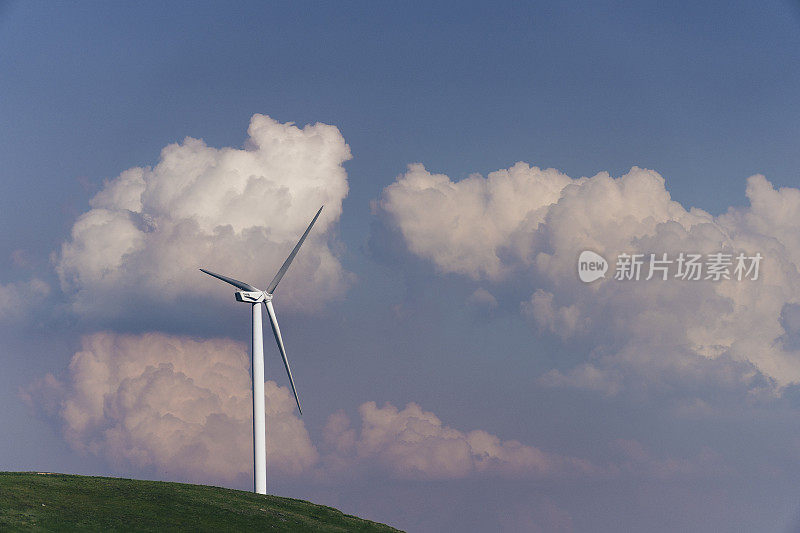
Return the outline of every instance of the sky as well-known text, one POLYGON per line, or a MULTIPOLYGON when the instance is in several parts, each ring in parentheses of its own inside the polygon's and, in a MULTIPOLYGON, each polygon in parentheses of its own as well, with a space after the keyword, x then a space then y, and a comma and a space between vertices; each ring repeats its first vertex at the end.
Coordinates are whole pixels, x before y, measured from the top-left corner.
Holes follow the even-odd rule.
POLYGON ((262 3, 258 2, 0 3, 0 449, 0 469, 66 472, 206 483, 248 490, 252 487, 249 309, 233 301, 232 289, 196 270, 206 268, 265 286, 321 204, 324 211, 273 299, 304 410, 298 416, 276 347, 265 339, 268 491, 320 503, 409 531, 799 531, 800 523, 800 246, 800 3, 740 2, 451 3, 439 2, 262 3), (762 255, 758 277, 686 280, 670 269, 668 278, 615 280, 617 260, 623 254, 762 255), (588 249, 609 262, 605 278, 584 284, 577 275, 578 255, 588 249))

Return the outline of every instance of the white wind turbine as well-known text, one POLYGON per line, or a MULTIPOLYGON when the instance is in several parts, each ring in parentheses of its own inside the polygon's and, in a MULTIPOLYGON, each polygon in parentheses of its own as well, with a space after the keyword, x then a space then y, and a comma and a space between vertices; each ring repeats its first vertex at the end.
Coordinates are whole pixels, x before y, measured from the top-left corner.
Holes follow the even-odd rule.
POLYGON ((263 291, 251 285, 223 275, 200 269, 203 272, 241 289, 235 293, 236 301, 252 304, 252 376, 253 412, 254 470, 254 492, 266 495, 266 452, 265 429, 264 366, 261 303, 263 303, 268 313, 272 328, 300 413, 302 413, 286 352, 272 303, 273 293, 292 262, 322 210, 321 206, 310 224, 267 288, 263 291))

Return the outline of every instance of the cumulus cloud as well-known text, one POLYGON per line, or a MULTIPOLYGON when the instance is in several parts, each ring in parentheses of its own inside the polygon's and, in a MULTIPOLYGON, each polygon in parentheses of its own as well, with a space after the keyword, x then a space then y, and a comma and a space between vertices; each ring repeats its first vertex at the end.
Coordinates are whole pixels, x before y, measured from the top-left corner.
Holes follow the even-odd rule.
POLYGON ((343 411, 329 417, 324 434, 325 442, 333 452, 325 459, 332 471, 351 470, 355 468, 377 468, 398 478, 411 479, 451 479, 483 474, 510 477, 534 477, 597 474, 600 470, 587 461, 546 452, 513 440, 505 441, 483 430, 465 432, 446 426, 434 413, 423 411, 416 403, 411 403, 401 410, 388 403, 379 408, 374 401, 360 405, 361 427, 359 432, 350 427, 350 420, 343 411))
POLYGON ((540 330, 591 345, 586 362, 571 369, 554 370, 541 379, 546 384, 587 388, 610 394, 633 388, 723 387, 753 393, 800 381, 800 357, 796 311, 800 298, 800 238, 794 229, 800 221, 800 189, 774 187, 760 174, 748 179, 746 193, 751 205, 714 216, 698 208, 687 209, 671 199, 662 177, 654 171, 636 168, 616 179, 604 172, 592 177, 573 179, 553 169, 543 170, 519 162, 511 168, 455 182, 445 175, 429 173, 422 165, 413 165, 381 194, 380 209, 415 255, 431 261, 440 271, 498 283, 528 281, 531 296, 519 304, 522 312, 540 330), (763 258, 759 280, 685 281, 677 279, 621 282, 609 278, 585 286, 576 276, 577 258, 584 249, 602 254, 611 263, 610 278, 619 253, 667 254, 674 259, 678 253, 761 253, 763 258))
POLYGON ((514 253, 515 237, 525 224, 534 226, 542 221, 550 204, 558 200, 561 190, 571 181, 569 177, 553 169, 542 170, 519 163, 509 169, 493 172, 486 178, 476 175, 455 183, 446 175, 429 173, 421 164, 410 164, 407 172, 384 190, 380 207, 389 215, 401 232, 410 250, 416 254, 432 261, 442 272, 457 272, 474 278, 499 279, 508 272, 508 262, 503 260, 503 251, 514 253))
MULTIPOLYGON (((244 345, 223 339, 199 340, 156 333, 137 335, 98 333, 83 338, 81 350, 72 357, 67 375, 62 381, 48 374, 24 392, 28 399, 57 417, 62 425, 65 438, 74 449, 104 457, 114 465, 153 468, 162 473, 189 480, 227 482, 252 473, 252 402, 248 352, 244 345)), ((269 381, 265 385, 268 462, 270 471, 295 476, 308 471, 317 461, 318 455, 301 420, 295 414, 294 399, 288 389, 269 381)))
MULTIPOLYGON (((57 420, 69 445, 76 450, 102 457, 119 468, 152 469, 168 477, 204 482, 228 483, 248 478, 252 471, 252 408, 248 350, 244 345, 225 339, 200 340, 157 333, 130 335, 102 332, 83 337, 81 350, 74 354, 63 379, 48 374, 22 391, 27 401, 57 420)), ((465 432, 444 425, 437 416, 412 403, 400 410, 388 403, 381 408, 371 401, 360 406, 361 426, 357 432, 343 410, 331 414, 323 432, 325 453, 321 456, 297 414, 292 392, 268 380, 265 387, 268 466, 271 472, 291 477, 304 476, 319 479, 372 476, 377 472, 399 478, 422 479, 450 479, 478 475, 525 477, 593 475, 603 471, 584 460, 547 452, 514 440, 503 440, 481 429, 465 432)))
POLYGON ((197 267, 205 267, 263 287, 268 283, 321 204, 326 207, 283 283, 285 305, 296 308, 311 307, 342 294, 349 276, 341 267, 327 236, 340 215, 348 187, 344 164, 352 155, 337 127, 319 123, 301 128, 259 114, 252 116, 244 149, 209 147, 201 140, 188 137, 181 143, 165 146, 155 167, 134 167, 107 182, 90 202, 92 209, 78 217, 55 262, 63 290, 73 298, 73 310, 84 316, 124 315, 131 299, 163 303, 197 293, 199 283, 207 283, 222 295, 222 287, 201 278, 197 267))

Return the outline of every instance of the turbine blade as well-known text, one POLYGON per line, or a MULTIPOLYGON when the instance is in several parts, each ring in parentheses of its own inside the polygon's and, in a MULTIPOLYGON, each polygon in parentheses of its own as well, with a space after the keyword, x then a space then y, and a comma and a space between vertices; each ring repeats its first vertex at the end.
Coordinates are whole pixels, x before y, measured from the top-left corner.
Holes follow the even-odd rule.
POLYGON ((243 290, 248 291, 257 291, 260 290, 248 284, 229 277, 206 270, 201 268, 199 270, 209 275, 219 279, 236 287, 243 290))
POLYGON ((297 404, 299 412, 302 416, 302 411, 289 364, 284 345, 273 306, 271 301, 265 300, 264 304, 269 316, 273 332, 281 354, 283 361, 297 404))
POLYGON ((324 206, 322 206, 318 211, 304 233, 271 282, 266 290, 267 294, 272 294, 288 269, 310 231, 320 214, 324 206))

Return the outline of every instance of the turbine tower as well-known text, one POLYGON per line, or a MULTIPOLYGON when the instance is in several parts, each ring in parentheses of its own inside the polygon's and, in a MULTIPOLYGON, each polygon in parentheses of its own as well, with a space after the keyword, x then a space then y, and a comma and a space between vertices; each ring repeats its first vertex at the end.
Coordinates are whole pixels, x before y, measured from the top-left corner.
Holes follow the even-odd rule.
POLYGON ((241 289, 235 293, 235 301, 250 303, 252 307, 252 377, 254 464, 254 492, 266 495, 266 441, 264 384, 265 380, 264 371, 263 342, 261 304, 266 308, 274 335, 301 415, 303 415, 272 302, 273 294, 320 214, 324 205, 318 211, 292 251, 266 289, 263 291, 247 283, 203 269, 201 271, 241 289))

